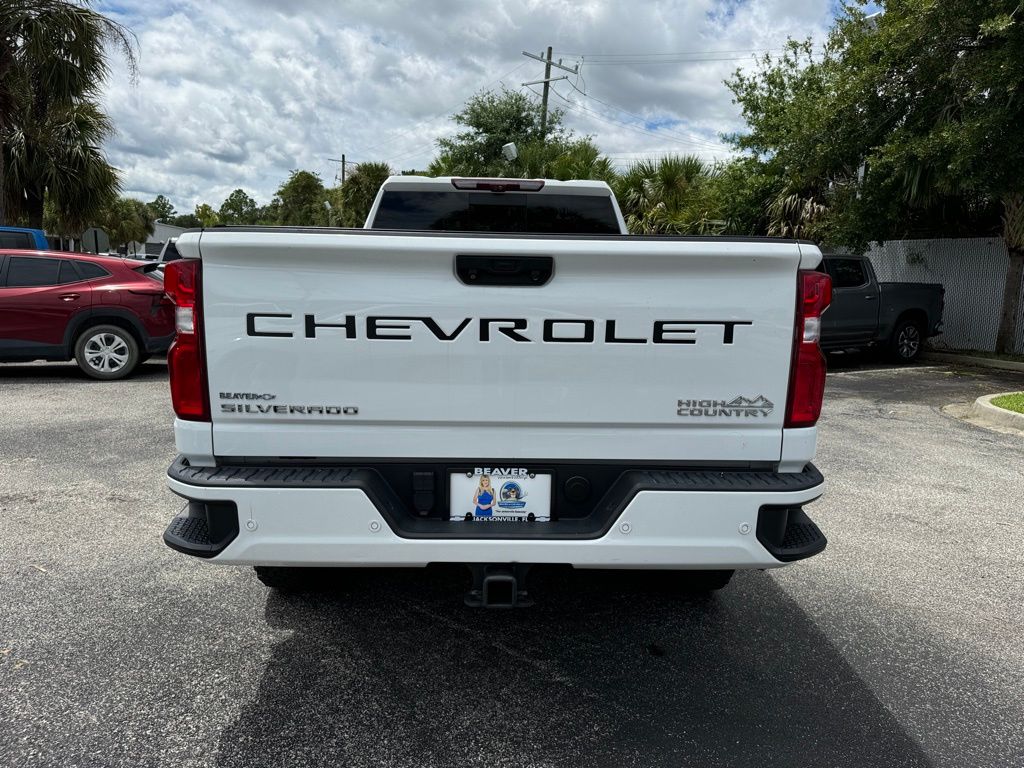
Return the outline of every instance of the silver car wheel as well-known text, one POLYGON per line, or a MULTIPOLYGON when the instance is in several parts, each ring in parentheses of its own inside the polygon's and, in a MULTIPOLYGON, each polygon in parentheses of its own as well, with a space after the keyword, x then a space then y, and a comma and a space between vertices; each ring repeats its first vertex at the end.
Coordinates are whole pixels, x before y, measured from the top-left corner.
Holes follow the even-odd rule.
POLYGON ((129 359, 130 351, 124 339, 114 333, 102 332, 89 337, 84 346, 84 356, 87 364, 96 371, 103 373, 113 373, 124 367, 129 359))
POLYGON ((920 346, 920 335, 916 326, 912 325, 908 325, 900 331, 897 341, 897 346, 900 356, 906 359, 910 359, 916 355, 920 346))

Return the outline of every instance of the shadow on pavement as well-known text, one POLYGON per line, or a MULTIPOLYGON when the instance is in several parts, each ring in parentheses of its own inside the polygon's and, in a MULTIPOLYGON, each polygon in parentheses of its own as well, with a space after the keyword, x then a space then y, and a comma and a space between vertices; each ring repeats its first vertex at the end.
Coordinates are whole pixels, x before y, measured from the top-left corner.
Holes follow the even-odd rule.
POLYGON ((335 765, 638 766, 926 766, 922 753, 809 619, 767 573, 742 573, 718 596, 698 599, 675 595, 658 575, 559 571, 539 574, 533 585, 537 607, 515 611, 472 611, 461 606, 462 570, 432 569, 425 571, 354 572, 338 590, 288 597, 270 593, 265 607, 268 623, 293 634, 274 648, 255 697, 220 735, 219 766, 335 765))
MULTIPOLYGON (((36 379, 51 382, 67 381, 77 383, 85 383, 108 384, 109 382, 99 381, 88 376, 73 362, 65 363, 0 363, 0 379, 36 379)), ((163 358, 158 359, 154 358, 139 365, 126 380, 141 379, 148 380, 167 376, 167 365, 163 358)))

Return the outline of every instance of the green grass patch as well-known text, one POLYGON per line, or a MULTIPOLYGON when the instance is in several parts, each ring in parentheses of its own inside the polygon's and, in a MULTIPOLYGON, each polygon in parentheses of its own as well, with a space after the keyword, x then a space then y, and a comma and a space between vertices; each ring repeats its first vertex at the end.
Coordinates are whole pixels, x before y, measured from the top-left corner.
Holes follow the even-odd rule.
POLYGON ((992 404, 998 407, 1024 414, 1024 392, 1019 393, 1009 394, 992 399, 992 404))

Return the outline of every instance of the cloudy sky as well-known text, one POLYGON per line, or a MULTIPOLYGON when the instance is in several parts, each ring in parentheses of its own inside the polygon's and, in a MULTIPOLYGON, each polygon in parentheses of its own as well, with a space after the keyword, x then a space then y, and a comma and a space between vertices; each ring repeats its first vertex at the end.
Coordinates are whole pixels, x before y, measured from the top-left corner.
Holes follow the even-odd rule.
POLYGON ((722 81, 737 67, 751 67, 756 53, 780 48, 788 36, 821 40, 837 9, 834 0, 449 0, 334 2, 325 0, 126 0, 98 3, 98 9, 128 25, 139 36, 139 79, 131 84, 122 63, 116 62, 104 99, 119 132, 107 148, 109 160, 124 172, 125 193, 147 200, 165 193, 182 213, 202 201, 218 206, 232 189, 242 186, 260 202, 267 202, 291 168, 316 170, 328 185, 333 184, 342 152, 349 161, 384 160, 397 170, 427 167, 437 137, 453 131, 449 117, 474 93, 543 78, 543 63, 522 56, 523 49, 539 54, 549 44, 567 66, 579 65, 580 75, 554 83, 550 104, 566 109, 565 124, 580 134, 589 134, 616 163, 668 153, 694 153, 710 159, 728 156, 718 134, 739 128, 738 111, 722 81))

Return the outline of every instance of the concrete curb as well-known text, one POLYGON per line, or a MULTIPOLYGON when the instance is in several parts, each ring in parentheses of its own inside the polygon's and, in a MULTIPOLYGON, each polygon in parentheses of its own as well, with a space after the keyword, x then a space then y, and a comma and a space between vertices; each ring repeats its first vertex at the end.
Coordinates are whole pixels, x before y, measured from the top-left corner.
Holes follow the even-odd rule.
POLYGON ((991 404, 991 400, 1004 394, 1014 394, 1012 393, 998 393, 977 398, 965 414, 966 418, 988 425, 1024 431, 1024 414, 1017 413, 991 404))
POLYGON ((1024 362, 1019 362, 966 355, 926 351, 921 356, 921 360, 958 364, 1020 372, 1024 372, 1024 362))

